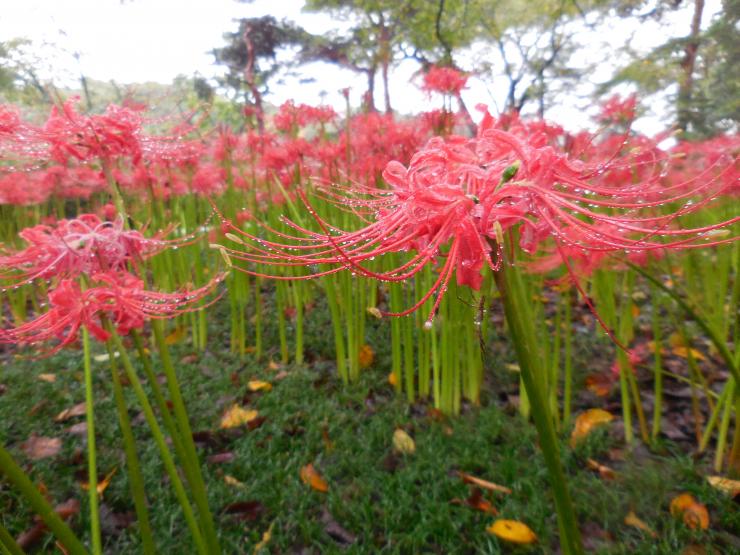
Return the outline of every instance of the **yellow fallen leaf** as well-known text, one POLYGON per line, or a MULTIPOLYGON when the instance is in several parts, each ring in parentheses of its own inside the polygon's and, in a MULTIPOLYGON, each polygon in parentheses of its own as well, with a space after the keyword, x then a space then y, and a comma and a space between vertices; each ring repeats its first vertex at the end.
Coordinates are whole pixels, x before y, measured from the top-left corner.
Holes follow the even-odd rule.
POLYGON ((274 526, 274 521, 269 527, 263 534, 261 541, 255 545, 253 554, 256 555, 263 549, 265 549, 271 538, 272 531, 274 526))
POLYGON ((374 351, 370 345, 364 344, 361 348, 358 356, 358 360, 360 368, 364 369, 368 368, 373 364, 375 355, 374 351))
POLYGON ((485 480, 457 470, 457 475, 462 479, 464 483, 475 485, 483 489, 507 494, 511 494, 512 490, 507 487, 485 480))
POLYGON ((402 429, 399 428, 394 431, 393 438, 393 445, 394 449, 402 454, 407 455, 415 454, 415 441, 402 429))
POLYGON ((50 383, 55 383, 55 382, 57 378, 56 374, 48 373, 42 373, 38 375, 38 379, 45 382, 50 383))
POLYGON ((301 480, 315 490, 323 493, 327 492, 329 488, 328 483, 323 478, 315 469, 312 463, 309 463, 301 468, 300 475, 301 480))
POLYGON ((397 379, 396 373, 392 372, 388 374, 388 383, 393 386, 396 386, 398 382, 398 377, 397 379))
POLYGON ((281 365, 272 360, 268 363, 268 369, 275 371, 275 370, 279 370, 281 367, 281 365))
POLYGON ((576 419, 575 425, 571 435, 570 443, 571 447, 575 447, 575 445, 593 431, 597 427, 608 423, 615 418, 612 414, 602 409, 595 408, 589 409, 579 415, 576 419))
POLYGON ((369 314, 378 319, 382 318, 382 314, 380 310, 378 308, 374 307, 369 307, 366 309, 369 314))
POLYGON ((228 485, 234 487, 238 487, 242 488, 245 487, 245 484, 237 479, 230 475, 225 475, 224 478, 224 482, 228 485))
POLYGON ((517 373, 521 371, 520 367, 518 364, 514 363, 507 363, 503 366, 509 371, 517 373))
POLYGON ((268 382, 259 380, 250 380, 247 385, 248 389, 253 392, 258 391, 270 391, 272 388, 272 384, 268 382))
MULTIPOLYGON (((96 490, 99 496, 102 496, 104 492, 108 487, 112 478, 115 474, 117 470, 117 467, 114 467, 102 480, 98 481, 97 485, 96 490)), ((89 490, 89 482, 82 482, 80 485, 83 490, 89 490)))
POLYGON ((734 480, 719 476, 708 476, 707 480, 711 486, 722 491, 723 491, 733 497, 740 495, 740 480, 734 480))
POLYGON ((519 521, 503 519, 497 519, 492 525, 487 528, 488 532, 505 541, 521 545, 530 544, 537 542, 537 536, 527 525, 519 521))
POLYGON ((704 505, 699 502, 689 493, 684 493, 675 497, 670 504, 670 512, 675 517, 681 517, 683 521, 690 529, 694 530, 698 529, 705 530, 709 528, 709 516, 708 511, 704 505))
POLYGON ((672 352, 673 355, 686 359, 687 359, 690 353, 692 357, 696 360, 704 361, 706 358, 703 353, 694 348, 687 348, 683 346, 673 347, 672 352))
POLYGON ((184 326, 177 327, 165 337, 165 345, 173 345, 180 342, 186 336, 187 332, 187 328, 184 326))
POLYGON ((647 533, 652 537, 657 537, 657 534, 643 521, 633 512, 635 511, 629 511, 624 520, 624 523, 629 526, 631 526, 641 530, 647 533))
POLYGON ((639 306, 635 304, 632 304, 631 309, 631 311, 633 318, 637 318, 640 315, 641 311, 639 306))
POLYGON ((223 429, 238 427, 248 423, 258 417, 258 411, 254 410, 248 410, 244 409, 237 404, 233 404, 223 416, 222 415, 220 426, 223 429))

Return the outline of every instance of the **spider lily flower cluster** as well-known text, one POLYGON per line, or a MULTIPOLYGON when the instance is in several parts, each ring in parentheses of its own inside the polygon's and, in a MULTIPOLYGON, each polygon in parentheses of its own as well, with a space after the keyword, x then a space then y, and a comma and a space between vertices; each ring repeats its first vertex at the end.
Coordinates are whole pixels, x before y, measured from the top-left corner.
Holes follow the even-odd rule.
POLYGON ((575 155, 559 148, 540 124, 530 125, 517 121, 504 130, 486 110, 476 138, 434 137, 412 157, 408 166, 392 160, 382 174, 390 189, 366 187, 321 187, 319 194, 337 205, 351 208, 368 223, 359 230, 341 230, 318 214, 304 193, 299 193, 319 230, 312 230, 293 221, 284 220, 294 233, 281 232, 257 221, 263 233, 250 233, 226 219, 223 226, 237 246, 219 247, 232 258, 265 266, 331 266, 307 276, 285 277, 272 273, 240 268, 245 272, 282 279, 306 279, 344 270, 386 282, 406 281, 430 264, 438 268, 439 277, 411 308, 387 315, 400 316, 416 310, 437 294, 427 321, 431 321, 452 278, 476 291, 481 287, 484 266, 495 272, 500 268, 505 234, 516 228, 520 250, 531 255, 555 256, 562 263, 572 259, 590 264, 614 252, 646 253, 677 249, 701 248, 733 241, 738 237, 725 235, 740 216, 706 226, 682 228, 682 218, 703 208, 719 195, 728 192, 729 175, 737 177, 737 168, 726 158, 687 180, 665 185, 663 179, 672 159, 651 143, 625 153, 606 152, 602 144, 575 155), (392 269, 378 272, 365 264, 382 254, 413 251, 411 258, 392 269), (620 169, 638 167, 639 180, 620 180, 620 169), (667 213, 657 210, 666 206, 677 207, 667 213))

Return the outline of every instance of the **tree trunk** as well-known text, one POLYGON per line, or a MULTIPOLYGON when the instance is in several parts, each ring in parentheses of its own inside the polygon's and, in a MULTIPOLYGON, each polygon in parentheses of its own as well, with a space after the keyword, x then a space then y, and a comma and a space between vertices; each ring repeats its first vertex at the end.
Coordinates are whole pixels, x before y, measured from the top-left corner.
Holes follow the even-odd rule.
POLYGON ((375 80, 377 68, 374 66, 366 70, 367 72, 368 89, 365 94, 364 101, 364 105, 366 112, 375 112, 376 110, 374 100, 375 84, 375 80))
POLYGON ((700 43, 701 21, 705 4, 705 0, 695 0, 690 32, 684 50, 684 56, 681 62, 682 74, 680 78, 677 102, 677 127, 683 132, 687 131, 693 119, 692 115, 691 104, 693 88, 693 76, 698 50, 700 43))

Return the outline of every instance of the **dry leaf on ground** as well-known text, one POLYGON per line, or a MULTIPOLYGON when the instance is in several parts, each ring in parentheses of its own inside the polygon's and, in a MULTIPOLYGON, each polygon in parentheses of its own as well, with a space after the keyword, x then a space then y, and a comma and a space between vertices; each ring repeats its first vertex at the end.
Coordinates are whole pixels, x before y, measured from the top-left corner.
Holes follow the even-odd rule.
POLYGON ((33 460, 37 460, 54 456, 58 454, 62 447, 62 440, 58 438, 38 436, 33 433, 26 441, 21 444, 21 448, 26 455, 33 460))
POLYGON ((220 427, 223 429, 238 427, 248 423, 258 417, 258 411, 254 410, 248 410, 241 407, 237 404, 233 404, 221 418, 220 427))
POLYGON ((527 525, 519 521, 503 519, 497 519, 492 525, 487 528, 488 532, 505 541, 512 543, 524 545, 525 544, 531 544, 537 542, 537 536, 527 525))
POLYGON ((647 533, 652 537, 658 537, 654 530, 651 528, 632 511, 629 511, 624 520, 625 524, 643 531, 647 533))
POLYGON ((575 447, 576 444, 592 432, 596 428, 610 422, 615 418, 612 414, 602 409, 594 408, 585 411, 578 415, 572 432, 570 441, 571 447, 575 447))
POLYGON ((460 471, 456 473, 463 481, 465 483, 474 485, 487 490, 508 494, 512 494, 512 490, 509 488, 474 476, 460 471))
POLYGON ((313 489, 320 492, 324 493, 328 492, 329 487, 328 484, 320 474, 315 469, 312 463, 309 463, 301 468, 300 473, 300 477, 302 481, 313 489))
POLYGON ((395 450, 404 455, 411 455, 415 453, 415 441, 402 429, 399 428, 394 431, 393 438, 393 446, 395 450))

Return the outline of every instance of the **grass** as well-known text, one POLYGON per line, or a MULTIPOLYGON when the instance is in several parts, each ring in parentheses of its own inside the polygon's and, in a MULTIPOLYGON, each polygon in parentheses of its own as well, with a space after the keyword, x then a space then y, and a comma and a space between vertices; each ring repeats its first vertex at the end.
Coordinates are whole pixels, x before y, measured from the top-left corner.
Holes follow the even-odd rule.
MULTIPOLYGON (((488 382, 481 407, 466 407, 458 419, 441 418, 422 403, 408 405, 386 381, 389 370, 388 329, 378 322, 369 329, 370 344, 377 350, 376 361, 358 383, 344 388, 334 373, 325 307, 320 305, 309 314, 307 365, 276 368, 249 355, 242 360, 227 351, 228 331, 214 323, 207 352, 194 355, 185 344, 173 348, 185 396, 201 450, 210 501, 226 553, 251 553, 268 529, 273 531, 264 553, 557 553, 557 526, 533 427, 498 402, 499 385, 513 379, 490 350, 487 363, 496 378, 488 382), (531 548, 512 548, 484 531, 495 517, 451 502, 468 498, 470 490, 455 473, 457 469, 511 488, 511 495, 484 493, 504 518, 522 520, 537 533, 540 542, 531 548), (221 415, 234 401, 255 408, 266 420, 254 430, 218 430, 221 415), (311 462, 330 485, 327 493, 316 492, 300 481, 299 470, 311 462), (393 451, 392 436, 397 427, 413 436, 417 449, 414 455, 401 455, 393 451), (249 393, 245 385, 252 378, 273 382, 272 392, 249 393), (233 455, 228 463, 204 462, 220 452, 233 455)), ((679 553, 690 545, 702 545, 708 553, 729 553, 738 548, 740 513, 731 498, 706 485, 704 460, 694 460, 667 443, 658 455, 641 446, 626 452, 618 434, 599 429, 574 451, 563 438, 563 453, 588 549, 597 553, 679 553), (707 532, 695 532, 671 517, 668 508, 672 496, 688 490, 709 508, 712 525, 707 532), (614 468, 619 479, 607 482, 586 467, 586 458, 594 458, 614 468), (656 538, 623 522, 631 509, 655 532, 656 538)), ((0 438, 57 504, 73 496, 83 505, 72 525, 84 537, 88 528, 86 495, 78 483, 85 478, 84 437, 64 431, 83 418, 57 423, 53 419, 60 411, 84 400, 80 353, 66 350, 53 358, 33 361, 1 353, 0 438), (63 450, 55 457, 30 462, 19 446, 32 434, 63 438, 63 450), (55 373, 55 384, 38 380, 40 373, 55 373)), ((122 527, 133 510, 110 385, 107 362, 95 362, 95 391, 100 473, 118 469, 102 499, 105 553, 137 552, 136 526, 122 527)), ((159 554, 189 553, 189 535, 131 391, 126 390, 134 423, 159 554)), ((3 525, 17 536, 32 524, 32 515, 6 484, 0 483, 0 512, 3 525)), ((57 551, 49 537, 36 548, 41 552, 57 551)), ((267 329, 267 344, 277 344, 275 330, 267 329)))

